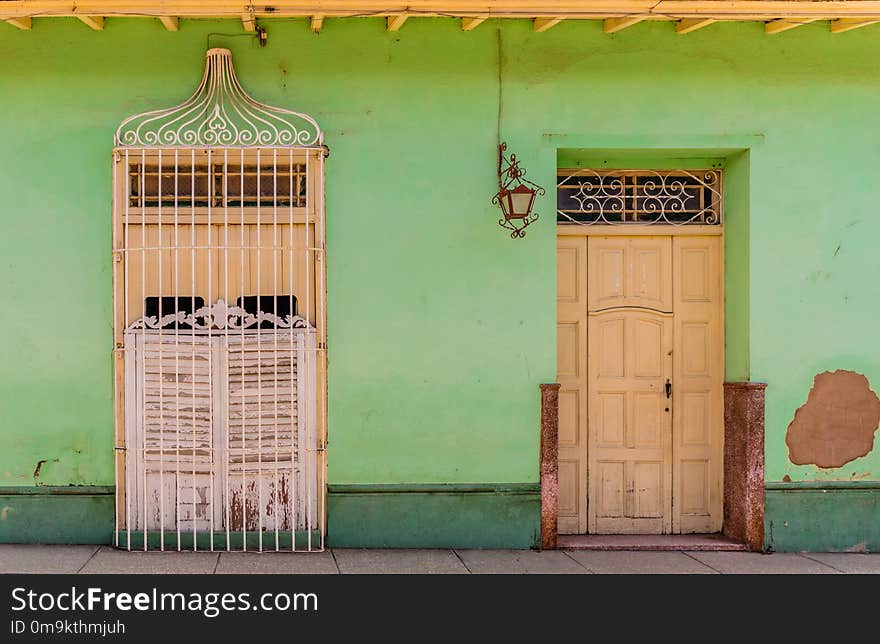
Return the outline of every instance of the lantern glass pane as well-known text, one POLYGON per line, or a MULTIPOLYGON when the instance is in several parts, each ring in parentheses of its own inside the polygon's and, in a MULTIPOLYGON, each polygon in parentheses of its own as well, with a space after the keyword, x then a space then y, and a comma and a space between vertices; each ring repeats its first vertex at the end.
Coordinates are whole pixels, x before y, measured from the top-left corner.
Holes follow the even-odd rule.
POLYGON ((534 198, 534 193, 531 191, 515 191, 511 193, 511 209, 516 216, 523 217, 527 215, 531 208, 532 202, 534 198))
POLYGON ((510 215, 510 193, 506 191, 502 191, 499 196, 498 201, 503 214, 507 219, 510 215))

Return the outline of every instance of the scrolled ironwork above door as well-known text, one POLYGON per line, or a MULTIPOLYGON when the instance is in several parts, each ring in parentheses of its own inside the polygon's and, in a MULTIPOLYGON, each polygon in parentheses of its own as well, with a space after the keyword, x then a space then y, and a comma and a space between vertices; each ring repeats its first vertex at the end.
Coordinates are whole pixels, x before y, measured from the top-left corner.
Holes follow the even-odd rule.
POLYGON ((557 186, 557 222, 564 224, 597 225, 665 224, 678 225, 720 225, 722 221, 722 173, 719 169, 696 170, 607 170, 578 169, 574 170, 559 170, 557 186))

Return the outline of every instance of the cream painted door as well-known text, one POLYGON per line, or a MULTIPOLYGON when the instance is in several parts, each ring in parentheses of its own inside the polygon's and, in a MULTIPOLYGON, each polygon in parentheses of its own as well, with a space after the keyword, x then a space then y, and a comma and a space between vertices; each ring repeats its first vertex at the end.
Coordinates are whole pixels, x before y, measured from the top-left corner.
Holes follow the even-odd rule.
POLYGON ((558 236, 558 379, 561 384, 559 406, 559 533, 651 533, 714 532, 720 530, 722 509, 722 407, 723 352, 721 238, 716 236, 558 236))
POLYGON ((587 529, 587 294, 587 237, 559 237, 557 256, 558 267, 557 292, 557 361, 558 369, 557 380, 560 384, 559 401, 558 519, 558 531, 563 534, 585 533, 587 529))
POLYGON ((672 318, 670 314, 634 309, 614 309, 590 314, 589 383, 590 431, 589 450, 589 532, 594 533, 619 533, 650 534, 670 532, 671 524, 671 406, 666 394, 666 383, 672 376, 672 318))
POLYGON ((674 332, 673 417, 674 458, 673 469, 673 533, 704 533, 721 531, 723 510, 723 339, 722 238, 706 237, 676 237, 673 242, 675 328, 674 332))
POLYGON ((666 383, 672 379, 673 324, 672 309, 672 241, 670 237, 590 237, 588 247, 588 320, 588 387, 589 426, 588 463, 589 533, 665 534, 672 529, 672 411, 666 383))

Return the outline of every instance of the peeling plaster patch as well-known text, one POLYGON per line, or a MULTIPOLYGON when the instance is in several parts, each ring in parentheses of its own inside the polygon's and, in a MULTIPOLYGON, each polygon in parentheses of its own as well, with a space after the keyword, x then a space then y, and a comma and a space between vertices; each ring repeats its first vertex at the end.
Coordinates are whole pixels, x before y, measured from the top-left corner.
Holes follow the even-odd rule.
POLYGON ((872 390, 866 377, 850 370, 817 373, 805 404, 799 407, 787 429, 786 438, 790 462, 800 465, 812 464, 822 468, 837 468, 872 451, 875 434, 880 424, 880 400, 872 390))

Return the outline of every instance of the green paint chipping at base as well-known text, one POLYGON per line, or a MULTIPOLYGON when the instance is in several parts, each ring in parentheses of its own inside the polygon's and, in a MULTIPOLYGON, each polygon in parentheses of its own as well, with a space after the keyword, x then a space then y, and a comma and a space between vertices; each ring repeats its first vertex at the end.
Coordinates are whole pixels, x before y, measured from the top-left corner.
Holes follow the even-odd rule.
POLYGON ((22 488, 13 492, 8 488, 0 489, 0 543, 83 544, 109 544, 112 540, 114 525, 114 497, 112 489, 92 488, 22 488))
MULTIPOLYGON (((261 533, 254 531, 243 533, 241 531, 228 533, 215 531, 213 535, 209 532, 186 532, 164 531, 164 540, 161 532, 153 531, 146 534, 147 550, 190 550, 215 551, 220 550, 245 551, 264 550, 294 550, 323 549, 319 531, 298 531, 294 533, 290 531, 265 531, 261 533), (295 537, 295 549, 292 544, 295 537)), ((117 541, 114 545, 122 549, 143 550, 145 538, 143 531, 129 533, 120 529, 117 533, 117 541)))
POLYGON ((407 548, 418 547, 504 548, 525 549, 537 547, 540 542, 540 490, 536 483, 517 485, 457 485, 331 486, 328 495, 328 545, 335 547, 407 548))
POLYGON ((815 551, 880 552, 880 482, 860 482, 862 483, 780 484, 768 483, 765 492, 765 549, 780 552, 815 551))

